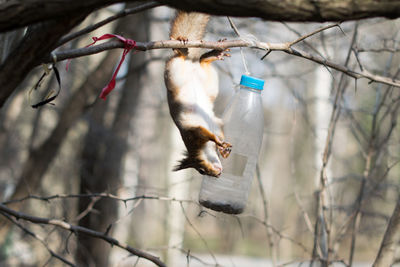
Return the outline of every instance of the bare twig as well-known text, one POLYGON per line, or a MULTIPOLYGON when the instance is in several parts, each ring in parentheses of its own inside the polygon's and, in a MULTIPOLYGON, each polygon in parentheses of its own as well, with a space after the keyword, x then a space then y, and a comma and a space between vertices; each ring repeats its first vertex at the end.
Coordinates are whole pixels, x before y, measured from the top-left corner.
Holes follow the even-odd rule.
MULTIPOLYGON (((384 144, 388 141, 394 127, 396 125, 398 113, 399 103, 393 104, 383 116, 379 115, 384 105, 385 100, 389 98, 389 93, 392 88, 387 88, 383 96, 377 99, 375 105, 371 125, 371 131, 367 146, 367 155, 365 159, 365 163, 362 180, 355 204, 354 218, 351 226, 352 234, 349 259, 349 265, 352 265, 355 252, 355 248, 357 235, 358 232, 362 214, 362 205, 364 201, 364 197, 367 183, 369 182, 370 175, 375 164, 374 160, 381 151, 384 144), (385 137, 379 143, 378 138, 381 127, 380 124, 385 118, 389 111, 391 111, 392 118, 391 125, 388 130, 385 137)), ((393 53, 389 59, 385 69, 385 73, 388 73, 392 63, 394 54, 393 53)))
POLYGON ((108 193, 91 193, 89 194, 59 194, 48 196, 42 196, 30 195, 23 198, 6 201, 1 203, 2 204, 7 205, 12 203, 25 201, 31 199, 39 200, 48 202, 51 200, 56 199, 79 198, 85 197, 92 198, 104 198, 117 200, 125 203, 130 201, 134 201, 142 199, 149 199, 167 201, 183 202, 198 203, 194 201, 189 199, 177 199, 172 197, 168 197, 153 195, 144 195, 127 198, 121 198, 115 195, 108 193))
MULTIPOLYGON (((322 58, 324 58, 323 54, 319 51, 312 45, 307 41, 305 40, 304 39, 302 43, 312 50, 312 51, 318 55, 322 58)), ((302 35, 302 34, 292 27, 287 23, 286 22, 282 22, 283 25, 289 30, 298 36, 299 39, 302 35)))
POLYGON ((22 219, 33 223, 40 224, 52 225, 75 233, 79 233, 87 235, 92 237, 101 239, 112 245, 117 246, 139 257, 144 258, 154 263, 158 266, 165 267, 166 265, 157 257, 148 253, 132 247, 113 238, 103 233, 95 231, 94 230, 79 226, 70 224, 67 222, 61 220, 45 218, 28 215, 24 213, 15 211, 15 210, 9 208, 3 204, 0 204, 0 213, 9 215, 17 219, 22 219))
POLYGON ((400 52, 400 48, 390 48, 386 47, 378 48, 369 48, 371 49, 363 48, 359 48, 357 47, 356 51, 360 53, 363 52, 379 53, 386 52, 395 53, 400 52))
MULTIPOLYGON (((332 149, 333 140, 337 123, 341 113, 341 107, 340 103, 346 88, 344 85, 344 73, 342 73, 336 92, 333 108, 330 119, 328 129, 322 160, 322 167, 320 173, 320 183, 317 198, 317 217, 315 225, 315 231, 313 253, 313 261, 316 257, 316 253, 320 245, 320 240, 319 236, 321 231, 326 236, 326 240, 323 245, 325 246, 327 254, 322 261, 323 266, 328 266, 330 259, 330 250, 331 228, 332 212, 330 209, 329 222, 327 219, 328 203, 326 203, 329 199, 328 195, 329 195, 328 187, 327 168, 332 149)), ((349 62, 352 49, 357 37, 358 25, 356 24, 351 42, 344 65, 347 66, 349 62)))
POLYGON ((70 266, 77 266, 63 257, 59 255, 50 248, 42 237, 39 236, 35 233, 31 231, 25 227, 19 222, 17 221, 15 217, 13 217, 6 213, 2 213, 3 217, 4 216, 14 224, 24 231, 26 233, 31 236, 37 240, 45 247, 52 257, 56 258, 57 259, 70 266))
POLYGON ((73 221, 74 222, 78 222, 88 214, 93 211, 93 208, 95 204, 100 198, 101 197, 93 197, 91 200, 91 201, 85 210, 80 213, 73 221))
POLYGON ((192 223, 189 219, 184 208, 182 203, 180 203, 181 208, 186 220, 189 225, 196 233, 202 241, 206 248, 216 264, 218 265, 217 259, 216 258, 214 254, 208 245, 207 241, 204 238, 201 234, 192 223))
MULTIPOLYGON (((256 175, 262 200, 263 205, 264 217, 264 221, 268 224, 270 224, 268 209, 268 206, 266 194, 262 182, 260 169, 258 163, 256 166, 256 175)), ((267 232, 267 236, 269 243, 269 247, 271 255, 273 266, 276 266, 277 258, 277 253, 275 244, 274 237, 272 230, 270 227, 266 227, 267 232)))
POLYGON ((300 248, 305 252, 303 253, 310 253, 310 250, 302 243, 282 233, 282 232, 275 228, 274 227, 263 220, 252 215, 234 215, 236 216, 246 218, 251 218, 255 220, 257 222, 263 225, 268 228, 272 229, 275 235, 281 239, 283 239, 289 241, 300 248))
MULTIPOLYGON (((247 75, 251 74, 250 73, 248 69, 247 63, 244 55, 243 50, 244 49, 240 48, 240 52, 241 54, 242 60, 245 70, 245 74, 247 75)), ((233 21, 230 17, 228 17, 228 21, 229 21, 231 27, 235 33, 239 38, 241 37, 240 33, 238 29, 233 21)))
POLYGON ((290 41, 290 46, 292 46, 308 38, 325 30, 335 27, 339 27, 340 23, 336 23, 334 24, 328 25, 324 27, 322 27, 308 34, 302 36, 295 40, 291 42, 290 41))
POLYGON ((65 35, 63 38, 61 38, 57 44, 57 46, 60 46, 78 37, 93 31, 115 20, 123 17, 129 15, 133 14, 149 9, 162 5, 162 4, 159 3, 154 1, 151 1, 132 8, 129 8, 121 11, 101 21, 87 27, 79 31, 65 35))

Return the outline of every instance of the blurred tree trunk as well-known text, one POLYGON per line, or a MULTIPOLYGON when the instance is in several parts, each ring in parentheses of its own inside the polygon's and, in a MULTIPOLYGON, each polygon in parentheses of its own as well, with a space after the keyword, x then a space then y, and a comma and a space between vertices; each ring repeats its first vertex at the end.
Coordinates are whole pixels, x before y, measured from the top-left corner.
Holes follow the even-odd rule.
POLYGON ((400 197, 397 202, 396 206, 391 217, 384 236, 377 256, 373 265, 375 267, 381 267, 390 266, 394 263, 395 253, 397 248, 400 240, 400 197))
POLYGON ((57 47, 57 43, 61 37, 82 21, 88 15, 84 12, 65 17, 61 17, 55 20, 47 21, 39 23, 29 26, 23 38, 10 52, 7 57, 0 66, 0 85, 2 89, 0 92, 0 109, 10 96, 26 77, 31 70, 38 65, 43 62, 43 58, 47 56, 57 47))
POLYGON ((2 64, 10 53, 10 52, 17 44, 23 36, 24 32, 24 29, 14 30, 16 31, 7 32, 5 33, 0 35, 0 64, 2 64))
MULTIPOLYGON (((66 104, 62 111, 57 124, 48 138, 39 146, 31 150, 27 159, 23 167, 13 194, 10 199, 19 199, 35 193, 41 183, 43 177, 53 160, 56 156, 69 130, 85 111, 86 107, 99 92, 99 88, 107 82, 113 66, 108 62, 116 60, 117 52, 112 52, 100 63, 98 67, 76 91, 66 104)), ((10 225, 8 221, 0 217, 0 244, 4 241, 10 225)), ((24 202, 16 202, 7 206, 13 209, 19 210, 24 202)))
MULTIPOLYGON (((131 120, 134 116, 146 70, 144 66, 145 53, 130 54, 129 69, 129 74, 123 87, 122 93, 116 108, 115 116, 112 125, 108 127, 105 118, 106 113, 113 111, 106 106, 107 102, 97 103, 90 116, 90 128, 86 138, 85 146, 82 157, 81 182, 80 188, 81 194, 107 192, 116 194, 121 184, 122 169, 124 157, 127 151, 128 140, 131 120)), ((86 236, 78 236, 77 259, 78 265, 108 266, 111 245, 86 236)), ((90 213, 80 221, 80 225, 95 230, 104 232, 109 230, 113 223, 118 219, 118 204, 115 200, 101 199, 94 206, 95 212, 90 213)), ((127 37, 140 40, 148 40, 148 13, 144 12, 120 21, 116 33, 122 33, 127 37)), ((81 198, 79 202, 79 212, 85 211, 92 200, 88 198, 81 198)), ((109 98, 118 96, 114 94, 109 98)))
MULTIPOLYGON (((180 246, 184 243, 185 225, 185 217, 181 207, 178 203, 172 203, 169 207, 167 216, 168 220, 168 247, 180 246)), ((190 170, 183 170, 185 171, 176 172, 168 171, 169 192, 168 193, 170 197, 178 199, 189 199, 190 185, 189 178, 193 172, 190 170)), ((176 160, 182 157, 182 151, 184 151, 185 147, 181 139, 179 132, 175 126, 170 130, 171 140, 170 165, 171 167, 176 165, 176 160)), ((168 250, 167 262, 169 266, 177 266, 179 258, 182 254, 180 250, 173 249, 168 250)), ((194 178, 201 179, 200 177, 196 177, 194 178)))
POLYGON ((315 168, 318 170, 315 174, 315 187, 318 192, 318 198, 317 203, 323 201, 318 206, 315 214, 316 218, 314 233, 315 236, 313 254, 313 258, 319 257, 317 251, 320 251, 322 260, 329 260, 329 225, 330 223, 327 209, 331 204, 329 196, 332 192, 327 191, 331 189, 327 188, 325 183, 330 181, 332 172, 329 165, 325 166, 323 164, 323 156, 326 149, 326 141, 328 137, 328 132, 330 117, 331 112, 332 114, 332 107, 329 100, 332 84, 332 76, 327 69, 320 65, 316 70, 316 74, 313 94, 315 98, 314 113, 314 124, 315 134, 314 145, 315 149, 314 160, 315 168))

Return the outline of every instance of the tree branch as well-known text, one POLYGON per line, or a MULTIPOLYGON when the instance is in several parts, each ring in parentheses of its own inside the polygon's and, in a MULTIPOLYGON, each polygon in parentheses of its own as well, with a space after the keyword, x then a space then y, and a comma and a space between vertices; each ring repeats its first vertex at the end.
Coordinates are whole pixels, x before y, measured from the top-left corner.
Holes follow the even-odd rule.
POLYGON ((8 56, 4 62, 0 67, 0 109, 5 102, 19 84, 34 67, 40 64, 43 58, 56 48, 56 44, 61 36, 70 30, 84 19, 87 14, 81 12, 69 17, 37 24, 37 25, 30 27, 24 37, 20 42, 8 56))
MULTIPOLYGON (((174 40, 165 40, 163 41, 145 42, 147 43, 139 42, 136 43, 136 50, 140 51, 144 51, 156 49, 194 47, 223 50, 224 49, 238 47, 245 47, 269 51, 280 51, 309 60, 341 72, 353 78, 357 79, 364 78, 370 81, 398 87, 400 87, 400 80, 393 79, 389 77, 382 76, 371 73, 368 70, 358 71, 353 70, 347 67, 325 59, 291 47, 292 45, 298 42, 272 43, 247 40, 229 40, 221 42, 201 41, 189 41, 184 44, 182 42, 174 40)), ((105 51, 118 48, 124 48, 124 44, 118 40, 111 40, 111 41, 85 48, 73 49, 53 53, 56 57, 57 61, 62 61, 67 59, 96 54, 105 51)), ((50 63, 53 59, 49 56, 43 61, 46 63, 50 63)))
POLYGON ((75 0, 28 0, 30 1, 22 0, 8 0, 0 4, 0 32, 8 31, 35 23, 51 20, 58 20, 62 17, 64 19, 79 13, 89 13, 102 7, 121 2, 128 2, 123 0, 87 0, 83 1, 75 0))
POLYGON ((67 265, 75 267, 76 265, 69 261, 63 257, 59 255, 55 252, 48 246, 43 238, 39 236, 35 233, 31 231, 25 227, 19 222, 17 220, 15 217, 13 217, 6 213, 2 213, 3 217, 4 216, 14 224, 17 226, 27 234, 31 236, 37 240, 47 249, 51 256, 61 261, 67 265))
POLYGON ((159 0, 163 3, 179 9, 190 11, 198 11, 218 15, 247 17, 245 16, 258 17, 272 21, 312 22, 345 21, 376 17, 396 18, 400 16, 400 2, 391 0, 333 0, 329 1, 323 0, 300 0, 296 1, 288 0, 283 0, 279 1, 273 0, 249 0, 245 1, 239 0, 233 0, 229 1, 221 0, 159 0))
MULTIPOLYGON (((329 1, 323 0, 301 0, 297 1, 287 0, 278 1, 274 0, 249 0, 245 1, 241 0, 233 0, 229 1, 221 0, 162 0, 157 1, 172 7, 189 11, 199 11, 216 15, 247 17, 245 16, 258 17, 274 21, 322 22, 331 21, 346 21, 366 18, 377 17, 395 18, 400 17, 400 2, 391 0, 333 0, 329 1)), ((67 17, 78 12, 91 12, 102 7, 121 2, 133 2, 138 0, 87 0, 83 1, 77 0, 10 0, 0 4, 0 32, 6 31, 29 25, 38 22, 63 17, 67 17)))
POLYGON ((0 212, 11 216, 17 219, 22 219, 34 223, 39 224, 52 225, 75 233, 79 233, 87 235, 96 238, 101 239, 109 243, 109 244, 117 246, 139 257, 144 258, 154 263, 158 266, 164 267, 166 266, 159 258, 155 256, 140 250, 132 247, 100 232, 94 231, 90 229, 84 227, 73 225, 61 220, 45 218, 28 215, 24 213, 18 212, 0 203, 0 212))
POLYGON ((84 198, 97 198, 112 199, 117 201, 121 201, 125 203, 132 201, 143 200, 141 199, 154 200, 167 201, 185 203, 183 202, 199 204, 193 200, 187 199, 177 199, 173 197, 160 196, 156 195, 143 195, 132 197, 126 198, 122 198, 112 194, 104 192, 104 193, 77 194, 60 194, 48 196, 29 195, 25 197, 16 199, 12 199, 1 203, 0 204, 7 205, 33 199, 38 200, 49 202, 55 199, 61 199, 84 198))

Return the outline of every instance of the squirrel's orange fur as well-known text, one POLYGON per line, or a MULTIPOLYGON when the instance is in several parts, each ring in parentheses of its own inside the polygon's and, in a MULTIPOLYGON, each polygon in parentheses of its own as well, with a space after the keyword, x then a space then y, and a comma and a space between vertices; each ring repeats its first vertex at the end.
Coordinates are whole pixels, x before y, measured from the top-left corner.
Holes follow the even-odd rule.
MULTIPOLYGON (((215 116, 213 109, 215 100, 219 91, 218 78, 218 74, 214 68, 210 63, 223 57, 228 55, 224 51, 214 50, 201 55, 201 48, 184 48, 174 50, 175 55, 170 58, 166 63, 164 78, 167 89, 168 102, 171 116, 179 130, 187 150, 185 157, 174 170, 179 170, 187 168, 194 168, 202 174, 218 177, 222 171, 222 165, 217 152, 218 150, 222 157, 228 157, 230 152, 231 146, 229 143, 225 142, 222 127, 222 121, 215 116)), ((170 37, 171 39, 180 40, 183 42, 202 39, 209 19, 208 15, 200 13, 179 11, 172 23, 170 37)))

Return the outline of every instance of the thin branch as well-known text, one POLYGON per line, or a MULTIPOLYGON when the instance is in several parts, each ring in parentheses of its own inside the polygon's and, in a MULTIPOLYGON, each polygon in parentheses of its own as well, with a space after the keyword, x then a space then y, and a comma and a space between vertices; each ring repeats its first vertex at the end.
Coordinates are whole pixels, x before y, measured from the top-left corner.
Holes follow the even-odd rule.
POLYGON ((265 220, 260 219, 253 215, 232 215, 235 216, 243 218, 251 218, 255 220, 257 222, 263 225, 268 228, 271 228, 274 233, 281 239, 287 240, 288 241, 292 243, 302 249, 304 253, 310 253, 309 249, 302 243, 282 233, 282 232, 275 228, 271 225, 264 221, 265 220))
MULTIPOLYGON (((327 238, 323 245, 325 246, 327 252, 323 259, 321 259, 323 266, 328 266, 331 252, 330 247, 331 234, 332 212, 328 207, 329 196, 330 192, 328 188, 327 166, 330 159, 333 141, 335 134, 337 123, 341 114, 341 107, 340 103, 346 90, 344 73, 342 73, 339 83, 337 87, 333 107, 330 118, 328 129, 327 137, 326 137, 322 160, 322 166, 320 172, 319 190, 317 196, 317 218, 315 224, 315 231, 313 253, 313 261, 316 257, 316 253, 319 246, 321 246, 319 236, 321 231, 327 238), (329 211, 329 220, 328 222, 326 213, 329 211)), ((351 42, 344 65, 346 67, 350 60, 350 56, 357 36, 358 28, 358 23, 355 27, 351 42)))
POLYGON ((356 51, 360 53, 363 52, 380 53, 384 52, 395 53, 400 52, 400 48, 389 48, 385 47, 381 48, 369 48, 371 49, 363 48, 359 48, 357 47, 356 51))
POLYGON ((3 202, 0 204, 7 205, 13 203, 27 201, 25 200, 34 199, 49 202, 50 200, 57 199, 80 198, 84 197, 91 198, 104 198, 117 200, 125 203, 130 201, 134 201, 142 199, 149 199, 167 201, 183 202, 198 203, 194 201, 189 199, 177 199, 173 197, 166 197, 154 195, 143 195, 127 198, 121 198, 115 195, 108 193, 92 193, 90 194, 59 194, 48 196, 42 196, 30 195, 19 199, 15 199, 3 202))
POLYGON ((304 35, 297 39, 291 42, 290 41, 290 46, 292 46, 314 35, 328 29, 335 27, 339 27, 340 23, 336 23, 334 24, 328 25, 324 27, 318 29, 308 34, 304 35))
MULTIPOLYGON (((230 17, 227 17, 231 27, 235 33, 240 39, 241 35, 238 29, 233 21, 230 17)), ((250 73, 248 69, 247 63, 244 55, 243 50, 244 49, 240 48, 240 52, 242 59, 243 64, 245 69, 245 74, 249 75, 250 73)))
POLYGON ((227 17, 231 27, 234 31, 237 36, 240 37, 241 35, 238 29, 233 21, 230 17, 227 17))
POLYGON ((52 257, 56 258, 66 264, 70 266, 77 266, 63 257, 59 255, 50 248, 49 247, 43 238, 39 236, 35 233, 31 231, 25 227, 19 222, 17 221, 15 217, 11 217, 10 215, 6 213, 2 213, 3 217, 4 216, 14 224, 24 231, 26 233, 34 238, 40 242, 48 251, 52 257))
POLYGON ((75 233, 79 233, 87 235, 92 237, 101 239, 112 245, 117 246, 127 251, 136 256, 144 258, 156 264, 157 266, 166 267, 166 265, 157 257, 148 253, 132 247, 113 238, 103 233, 92 230, 81 226, 73 225, 61 220, 45 218, 28 215, 24 213, 15 211, 15 210, 9 208, 3 204, 0 204, 0 212, 3 214, 7 214, 17 219, 22 219, 34 223, 39 224, 52 225, 75 233))
MULTIPOLYGON (((341 72, 355 79, 365 78, 372 82, 380 83, 396 87, 400 87, 400 80, 392 79, 388 77, 372 74, 367 70, 359 71, 353 70, 347 67, 325 59, 323 58, 312 55, 304 51, 292 48, 290 42, 282 43, 272 43, 247 40, 227 40, 223 42, 216 42, 197 40, 199 41, 189 41, 184 43, 174 40, 163 40, 165 41, 142 42, 136 42, 136 51, 144 51, 156 49, 195 47, 222 50, 229 48, 240 47, 247 47, 267 51, 281 51, 291 55, 303 58, 325 66, 341 72)), ((55 52, 51 55, 55 55, 56 61, 61 61, 74 58, 91 55, 118 48, 124 48, 124 44, 118 40, 112 40, 101 44, 89 47, 55 52)), ((43 60, 47 63, 53 62, 53 57, 49 56, 43 60)))
MULTIPOLYGON (((63 194, 48 196, 37 196, 31 195, 20 199, 14 200, 9 201, 1 203, 0 205, 5 205, 10 204, 16 202, 26 201, 31 199, 49 202, 56 199, 80 198, 84 197, 113 199, 125 203, 129 201, 134 201, 147 199, 150 200, 155 200, 177 202, 181 204, 186 203, 190 203, 200 205, 198 202, 192 200, 182 199, 178 199, 169 197, 155 196, 145 195, 127 198, 121 198, 111 194, 105 193, 95 193, 91 194, 63 194)), ((258 218, 252 215, 241 215, 234 217, 243 218, 251 218, 255 220, 269 229, 278 237, 289 241, 303 249, 305 253, 309 253, 308 249, 301 243, 288 236, 285 235, 264 220, 258 218)), ((189 223, 191 227, 194 227, 187 216, 185 210, 183 209, 184 214, 189 223)), ((215 217, 216 216, 206 211, 202 211, 208 214, 215 217)), ((73 232, 71 229, 71 233, 73 232)), ((0 211, 1 213, 1 206, 0 211)))
MULTIPOLYGON (((322 58, 324 58, 323 54, 320 52, 312 45, 307 41, 305 40, 303 40, 303 44, 305 45, 322 58)), ((287 23, 283 22, 281 23, 289 30, 298 36, 298 38, 299 38, 303 35, 287 23)))
POLYGON ((73 222, 78 222, 88 214, 94 211, 94 206, 97 201, 101 199, 98 197, 93 197, 90 202, 86 209, 79 214, 74 220, 73 218, 73 222))
POLYGON ((131 8, 125 9, 99 22, 89 26, 79 31, 65 35, 64 37, 60 39, 57 45, 58 46, 60 46, 82 35, 86 34, 95 30, 117 19, 133 14, 162 5, 163 4, 153 1, 151 1, 135 7, 131 8))
POLYGON ((191 222, 188 217, 182 203, 180 203, 181 208, 186 220, 189 225, 196 233, 204 244, 207 249, 209 253, 212 257, 214 261, 217 265, 218 267, 218 263, 216 258, 211 249, 208 245, 207 241, 205 240, 201 234, 195 227, 191 222))
MULTIPOLYGON (((380 112, 384 105, 385 101, 389 96, 391 88, 387 88, 383 96, 376 99, 375 106, 371 123, 371 132, 367 146, 367 157, 365 158, 365 162, 362 180, 355 204, 355 213, 351 228, 352 231, 349 260, 349 265, 352 265, 355 252, 355 248, 357 236, 359 230, 362 214, 361 210, 363 205, 367 183, 369 180, 375 164, 376 159, 381 152, 384 145, 389 139, 396 124, 398 112, 399 104, 400 103, 392 104, 391 107, 395 106, 391 114, 393 119, 391 125, 388 130, 385 139, 384 137, 380 143, 378 139, 381 128, 379 122, 380 112)), ((394 54, 393 52, 387 63, 384 73, 388 73, 393 61, 394 54)), ((386 118, 383 115, 380 119, 382 121, 386 118)))
MULTIPOLYGON (((258 163, 256 166, 256 175, 257 179, 261 197, 262 199, 264 215, 264 221, 269 224, 270 224, 267 199, 263 184, 262 182, 260 169, 258 163)), ((268 242, 271 255, 272 261, 273 266, 276 266, 277 258, 277 253, 272 229, 270 227, 266 227, 267 233, 268 242)))

